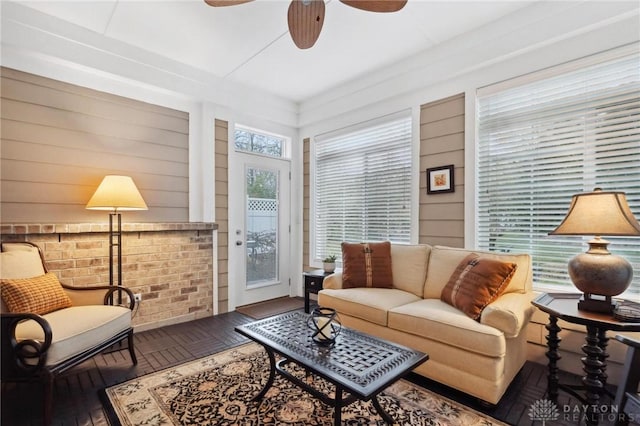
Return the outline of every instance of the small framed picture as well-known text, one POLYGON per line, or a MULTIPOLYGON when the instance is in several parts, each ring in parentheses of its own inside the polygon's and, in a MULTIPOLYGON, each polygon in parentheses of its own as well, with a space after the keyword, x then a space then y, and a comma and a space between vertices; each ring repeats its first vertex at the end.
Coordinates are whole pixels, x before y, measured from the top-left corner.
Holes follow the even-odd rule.
POLYGON ((426 171, 427 187, 427 194, 450 193, 455 192, 454 179, 454 166, 451 165, 432 168, 428 168, 426 171))

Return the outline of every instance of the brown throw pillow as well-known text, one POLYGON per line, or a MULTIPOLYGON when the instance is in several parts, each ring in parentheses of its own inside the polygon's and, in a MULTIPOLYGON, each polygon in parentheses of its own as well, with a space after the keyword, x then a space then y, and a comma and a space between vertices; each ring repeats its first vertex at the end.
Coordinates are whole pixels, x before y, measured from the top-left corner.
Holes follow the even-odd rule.
POLYGON ((342 276, 343 288, 368 287, 391 288, 393 284, 391 261, 391 245, 389 241, 378 243, 342 243, 342 251, 343 271, 342 276))
POLYGON ((31 278, 17 279, 1 279, 0 284, 1 296, 10 312, 17 313, 33 313, 41 315, 60 309, 72 306, 72 302, 62 287, 54 273, 49 272, 44 275, 31 278))
POLYGON ((478 320, 484 308, 502 294, 508 285, 516 269, 516 264, 481 257, 476 254, 471 254, 461 261, 451 276, 441 295, 441 300, 457 308, 473 319, 478 320))

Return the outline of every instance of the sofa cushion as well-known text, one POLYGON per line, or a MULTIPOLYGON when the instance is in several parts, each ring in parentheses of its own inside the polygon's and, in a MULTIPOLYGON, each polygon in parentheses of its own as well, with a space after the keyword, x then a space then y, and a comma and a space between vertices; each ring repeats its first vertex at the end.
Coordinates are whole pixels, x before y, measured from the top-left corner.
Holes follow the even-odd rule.
POLYGON ((509 293, 513 292, 524 293, 531 291, 532 283, 532 268, 530 255, 526 254, 511 254, 497 253, 475 250, 470 250, 440 246, 434 246, 432 248, 429 260, 429 264, 423 297, 440 299, 442 292, 450 277, 460 262, 470 253, 478 253, 482 258, 486 258, 508 262, 514 262, 517 266, 516 270, 504 293, 509 293))
MULTIPOLYGON (((131 311, 127 308, 119 306, 97 305, 71 307, 55 311, 43 316, 50 325, 53 332, 53 342, 47 354, 46 365, 55 365, 71 357, 81 353, 104 342, 118 333, 128 329, 131 322, 131 311)), ((41 341, 45 338, 41 328, 34 320, 26 320, 16 326, 16 336, 19 341, 26 339, 35 339, 41 341)))
POLYGON ((318 304, 323 307, 327 307, 335 309, 339 312, 384 326, 387 326, 387 314, 390 309, 421 299, 414 294, 395 289, 371 288, 352 288, 350 289, 325 289, 319 292, 318 297, 318 304))
POLYGON ((10 312, 32 313, 42 315, 60 309, 70 307, 72 304, 70 299, 64 291, 55 274, 50 272, 43 275, 30 278, 2 279, 0 283, 1 293, 2 298, 7 307, 10 312))
POLYGON ((393 280, 391 262, 391 245, 389 241, 377 243, 342 243, 342 252, 343 270, 342 274, 343 282, 343 288, 368 287, 391 288, 393 284, 393 280))
POLYGON ((481 258, 478 254, 471 253, 461 261, 451 276, 441 295, 441 300, 459 309, 472 319, 478 320, 484 308, 502 294, 516 269, 515 263, 503 262, 486 258, 481 258))
POLYGON ((397 330, 434 340, 475 353, 493 357, 505 356, 506 348, 505 336, 500 330, 486 325, 481 324, 465 315, 457 309, 438 299, 424 299, 390 309, 388 316, 388 327, 397 330))
POLYGON ((424 289, 431 246, 427 245, 417 245, 391 244, 391 250, 393 281, 393 287, 412 293, 421 298, 422 298, 424 289))

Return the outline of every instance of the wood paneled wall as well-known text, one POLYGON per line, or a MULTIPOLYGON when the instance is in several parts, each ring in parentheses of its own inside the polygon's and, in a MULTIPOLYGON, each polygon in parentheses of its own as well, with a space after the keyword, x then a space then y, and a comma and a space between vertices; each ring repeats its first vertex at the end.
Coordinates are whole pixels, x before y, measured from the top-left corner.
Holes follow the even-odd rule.
POLYGON ((419 227, 419 243, 446 245, 454 247, 464 247, 464 156, 465 100, 464 93, 427 104, 421 106, 420 121, 420 170, 419 227), (454 164, 455 193, 426 194, 426 168, 444 166, 454 164))
POLYGON ((228 175, 228 122, 220 120, 215 120, 215 221, 218 226, 217 259, 218 306, 218 313, 223 313, 228 312, 228 294, 229 290, 228 269, 228 258, 229 254, 228 245, 228 220, 229 216, 228 209, 229 204, 228 199, 229 194, 228 187, 229 180, 228 175))
POLYGON ((188 113, 154 105, 6 68, 1 68, 1 125, 0 129, 1 145, 1 219, 3 223, 47 222, 101 222, 107 220, 104 212, 86 210, 85 205, 106 174, 131 175, 149 207, 149 211, 125 213, 123 220, 127 222, 188 222, 188 183, 189 175, 188 152, 188 113))

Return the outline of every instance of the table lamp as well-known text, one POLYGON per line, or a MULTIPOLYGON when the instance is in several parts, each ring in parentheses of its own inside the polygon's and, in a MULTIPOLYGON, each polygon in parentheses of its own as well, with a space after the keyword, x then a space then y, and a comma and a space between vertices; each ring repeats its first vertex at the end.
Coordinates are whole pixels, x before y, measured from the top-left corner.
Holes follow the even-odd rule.
POLYGON ((640 226, 630 209, 624 192, 606 192, 597 187, 593 192, 577 194, 573 196, 567 215, 559 226, 548 235, 594 235, 594 239, 588 241, 589 249, 571 259, 568 265, 568 271, 574 285, 585 294, 578 303, 578 309, 588 311, 610 313, 615 307, 611 298, 624 292, 632 281, 633 269, 626 259, 610 253, 607 248, 609 242, 601 238, 602 235, 617 236, 640 236, 640 226))
POLYGON ((101 210, 110 211, 109 216, 109 285, 114 285, 114 249, 117 249, 117 285, 122 287, 122 264, 121 255, 122 251, 121 220, 121 211, 144 210, 148 210, 147 206, 131 177, 127 176, 106 175, 87 204, 85 209, 94 210, 101 210), (114 231, 114 219, 117 219, 117 227, 114 231))

